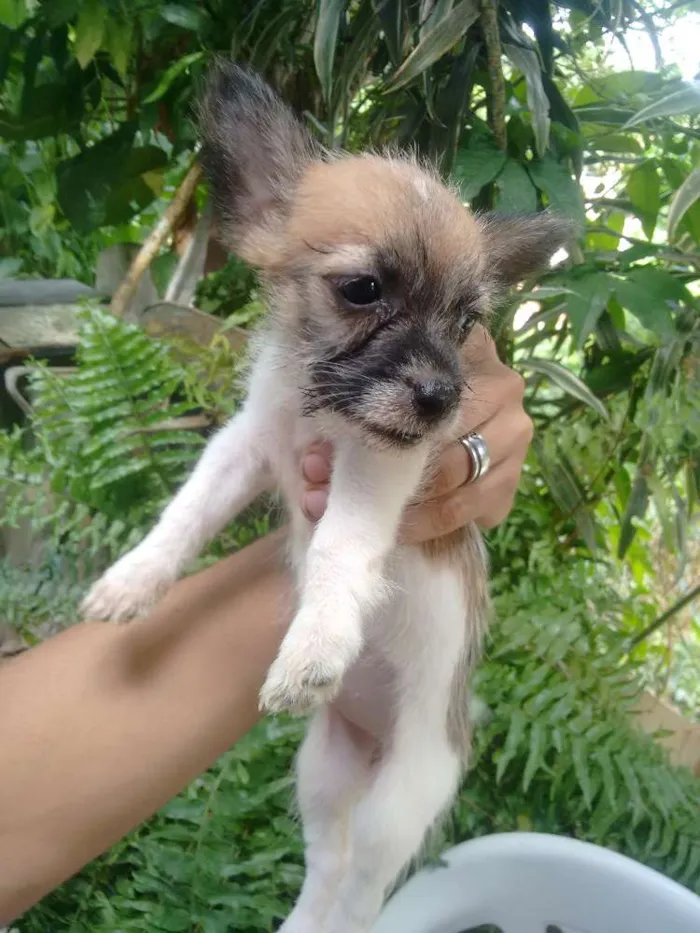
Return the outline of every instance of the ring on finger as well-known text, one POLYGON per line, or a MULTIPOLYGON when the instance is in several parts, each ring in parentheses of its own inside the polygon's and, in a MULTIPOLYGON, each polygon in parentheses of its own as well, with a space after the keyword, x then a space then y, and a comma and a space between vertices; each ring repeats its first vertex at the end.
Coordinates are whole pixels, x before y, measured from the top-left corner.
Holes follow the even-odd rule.
POLYGON ((468 479, 466 481, 465 485, 474 483, 486 474, 490 468, 491 464, 491 460, 487 444, 482 434, 476 432, 472 432, 458 439, 469 455, 472 469, 468 479))

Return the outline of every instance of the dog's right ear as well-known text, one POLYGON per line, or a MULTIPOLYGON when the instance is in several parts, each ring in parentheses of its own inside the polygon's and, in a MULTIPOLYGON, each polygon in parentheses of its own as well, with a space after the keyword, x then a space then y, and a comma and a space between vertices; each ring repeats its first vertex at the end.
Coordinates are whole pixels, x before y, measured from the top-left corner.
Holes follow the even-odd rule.
POLYGON ((310 162, 323 158, 323 150, 292 112, 259 76, 232 62, 220 61, 212 68, 198 107, 200 129, 203 143, 200 156, 213 196, 218 234, 223 243, 253 264, 264 266, 270 261, 293 192, 310 162))

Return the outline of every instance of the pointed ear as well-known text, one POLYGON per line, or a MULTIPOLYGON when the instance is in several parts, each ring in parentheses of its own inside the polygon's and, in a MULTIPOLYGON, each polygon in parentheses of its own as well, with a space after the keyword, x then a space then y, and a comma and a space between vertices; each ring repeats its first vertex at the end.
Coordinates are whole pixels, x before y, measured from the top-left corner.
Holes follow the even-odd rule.
POLYGON ((489 271, 501 285, 510 286, 520 282, 539 271, 544 271, 557 250, 573 242, 576 234, 576 224, 567 218, 546 212, 529 215, 510 215, 494 213, 482 215, 479 219, 483 231, 489 271))
POLYGON ((293 191, 307 166, 313 161, 323 157, 323 150, 292 112, 259 76, 232 62, 218 61, 211 70, 198 107, 199 122, 202 139, 201 160, 214 200, 217 227, 220 239, 244 258, 256 264, 263 264, 276 230, 280 228, 293 191))

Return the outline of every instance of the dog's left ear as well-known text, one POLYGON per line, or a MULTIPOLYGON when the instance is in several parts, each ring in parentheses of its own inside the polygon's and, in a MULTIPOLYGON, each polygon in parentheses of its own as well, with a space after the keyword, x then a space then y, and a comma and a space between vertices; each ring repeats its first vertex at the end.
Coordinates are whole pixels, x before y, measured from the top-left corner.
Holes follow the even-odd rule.
POLYGON ((478 219, 485 238, 486 259, 489 272, 500 286, 511 286, 546 268, 553 255, 561 248, 571 244, 576 234, 576 224, 569 219, 547 212, 528 215, 511 215, 492 213, 483 215, 478 219))
POLYGON ((322 149, 292 111, 260 77, 249 69, 229 61, 219 60, 211 69, 198 105, 199 126, 203 143, 200 156, 213 196, 219 237, 224 244, 255 265, 264 265, 274 261, 274 254, 280 240, 281 226, 296 187, 311 162, 324 158, 322 149))

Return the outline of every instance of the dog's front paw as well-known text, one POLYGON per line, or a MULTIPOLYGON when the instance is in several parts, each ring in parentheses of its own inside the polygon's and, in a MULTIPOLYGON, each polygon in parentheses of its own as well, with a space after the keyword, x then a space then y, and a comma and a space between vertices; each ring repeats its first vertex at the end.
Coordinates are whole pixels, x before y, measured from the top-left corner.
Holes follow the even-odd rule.
POLYGON ((288 712, 294 715, 303 715, 315 708, 334 699, 339 691, 345 670, 343 665, 328 658, 313 657, 309 655, 295 657, 289 652, 281 652, 270 669, 260 694, 260 709, 269 713, 288 712))
POLYGON ((85 620, 123 622, 146 615, 153 606, 170 586, 174 579, 171 573, 160 563, 141 555, 134 551, 124 556, 94 584, 81 604, 81 614, 85 620))
POLYGON ((337 696, 348 668, 358 656, 361 642, 359 627, 351 620, 344 626, 337 621, 330 627, 322 623, 314 624, 309 614, 301 611, 293 623, 269 672, 260 694, 260 709, 269 712, 289 712, 295 715, 302 715, 321 705, 330 702, 337 696))

